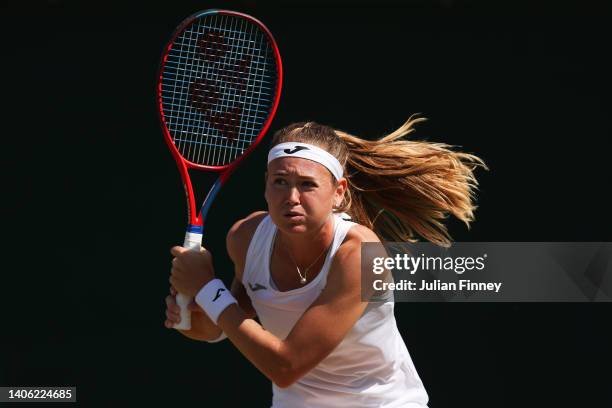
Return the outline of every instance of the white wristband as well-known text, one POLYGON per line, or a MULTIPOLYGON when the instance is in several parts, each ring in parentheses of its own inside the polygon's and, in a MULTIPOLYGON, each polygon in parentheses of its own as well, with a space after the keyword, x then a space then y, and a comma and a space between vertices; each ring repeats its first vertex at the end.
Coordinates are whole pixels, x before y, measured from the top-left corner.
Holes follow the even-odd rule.
POLYGON ((215 324, 218 324, 218 317, 229 305, 238 303, 220 279, 213 279, 204 286, 198 293, 195 298, 196 303, 201 307, 215 324))

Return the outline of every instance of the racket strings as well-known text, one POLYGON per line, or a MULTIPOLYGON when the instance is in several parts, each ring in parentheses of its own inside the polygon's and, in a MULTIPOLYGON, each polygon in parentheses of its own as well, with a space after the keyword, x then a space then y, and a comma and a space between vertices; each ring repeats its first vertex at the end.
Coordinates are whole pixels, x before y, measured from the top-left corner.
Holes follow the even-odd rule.
POLYGON ((277 68, 270 42, 264 31, 257 25, 243 18, 221 14, 200 17, 176 37, 168 53, 162 70, 161 85, 162 108, 164 120, 175 145, 183 157, 194 163, 208 165, 225 165, 239 157, 256 139, 265 123, 274 101, 277 78, 277 68))

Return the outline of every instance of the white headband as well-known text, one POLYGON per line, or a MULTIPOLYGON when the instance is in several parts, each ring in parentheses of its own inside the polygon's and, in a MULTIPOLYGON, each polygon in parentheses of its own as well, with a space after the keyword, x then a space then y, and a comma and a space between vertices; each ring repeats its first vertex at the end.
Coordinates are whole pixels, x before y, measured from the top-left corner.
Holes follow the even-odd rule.
POLYGON ((270 151, 268 155, 268 163, 280 157, 298 157, 314 161, 326 167, 338 181, 343 175, 343 169, 339 161, 332 155, 326 151, 316 146, 299 142, 286 142, 274 146, 270 151))

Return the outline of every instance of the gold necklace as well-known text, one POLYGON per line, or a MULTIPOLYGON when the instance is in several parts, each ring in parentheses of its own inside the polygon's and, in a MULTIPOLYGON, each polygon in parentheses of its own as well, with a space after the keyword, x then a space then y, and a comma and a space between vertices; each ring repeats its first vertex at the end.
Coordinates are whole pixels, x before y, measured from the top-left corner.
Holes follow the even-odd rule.
MULTIPOLYGON (((327 252, 331 246, 331 242, 330 245, 326 248, 325 248, 311 265, 304 269, 304 271, 303 276, 297 264, 291 254, 288 248, 283 243, 283 246, 285 246, 285 249, 290 258, 295 265, 299 276, 300 276, 300 282, 302 285, 306 284, 307 280, 306 276, 309 269, 316 264, 323 254, 327 252)), ((333 244, 333 239, 332 242, 333 244)))

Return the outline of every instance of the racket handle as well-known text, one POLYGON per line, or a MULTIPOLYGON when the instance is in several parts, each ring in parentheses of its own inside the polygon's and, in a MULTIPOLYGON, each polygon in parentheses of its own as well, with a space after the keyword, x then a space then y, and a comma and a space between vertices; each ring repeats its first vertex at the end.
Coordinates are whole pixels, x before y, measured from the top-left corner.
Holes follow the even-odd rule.
MULTIPOLYGON (((180 308, 180 315, 181 319, 180 323, 174 325, 174 328, 180 330, 191 330, 191 313, 188 309, 188 305, 192 302, 192 298, 178 292, 176 299, 177 304, 180 308)), ((192 250, 200 251, 203 233, 187 231, 183 245, 183 247, 192 250)))

